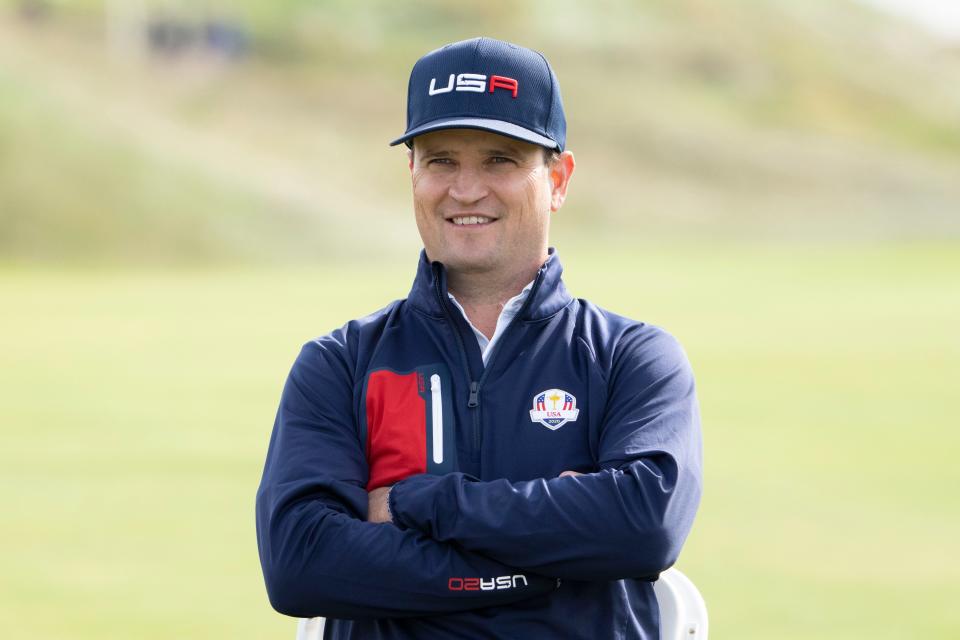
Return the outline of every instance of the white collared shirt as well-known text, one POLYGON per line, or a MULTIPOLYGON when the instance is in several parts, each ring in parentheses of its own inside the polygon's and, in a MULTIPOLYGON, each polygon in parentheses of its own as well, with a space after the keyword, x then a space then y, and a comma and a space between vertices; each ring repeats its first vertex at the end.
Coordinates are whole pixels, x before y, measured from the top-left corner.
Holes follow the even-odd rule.
POLYGON ((493 347, 522 307, 532 288, 534 281, 532 281, 525 286, 521 292, 507 301, 500 313, 493 336, 489 339, 471 323, 464 309, 454 296, 448 292, 448 296, 455 307, 460 311, 475 335, 478 341, 482 354, 483 363, 486 364, 493 347))

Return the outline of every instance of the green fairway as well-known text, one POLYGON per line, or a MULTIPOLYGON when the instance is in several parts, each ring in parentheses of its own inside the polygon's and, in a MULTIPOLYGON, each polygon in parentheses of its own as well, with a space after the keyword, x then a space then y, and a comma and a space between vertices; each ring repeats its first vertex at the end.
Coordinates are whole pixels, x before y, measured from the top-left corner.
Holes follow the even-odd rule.
POLYGON ((705 445, 705 492, 700 514, 679 563, 708 600, 714 640, 960 639, 960 411, 960 58, 955 47, 858 0, 556 3, 245 0, 223 3, 0 0, 0 505, 0 639, 293 638, 295 622, 271 611, 262 583, 254 529, 254 498, 283 381, 303 342, 406 295, 415 272, 416 237, 405 149, 386 147, 404 128, 408 69, 429 48, 484 33, 545 51, 560 79, 577 175, 553 229, 572 292, 619 313, 666 327, 684 343, 698 377, 705 445), (217 19, 240 26, 250 39, 247 55, 228 60, 197 40, 176 55, 156 49, 157 18, 198 37, 217 19))
MULTIPOLYGON (((617 311, 667 327, 684 343, 698 375, 706 452, 706 488, 701 512, 679 566, 697 582, 708 601, 714 638, 960 638, 960 513, 956 395, 960 371, 960 246, 918 244, 867 248, 679 247, 633 253, 572 247, 562 252, 571 291, 617 311)), ((3 330, 0 334, 0 495, 4 566, 0 579, 0 638, 293 638, 294 624, 269 608, 258 569, 252 505, 281 384, 302 342, 406 294, 416 263, 337 270, 332 268, 193 271, 2 271, 3 330)))

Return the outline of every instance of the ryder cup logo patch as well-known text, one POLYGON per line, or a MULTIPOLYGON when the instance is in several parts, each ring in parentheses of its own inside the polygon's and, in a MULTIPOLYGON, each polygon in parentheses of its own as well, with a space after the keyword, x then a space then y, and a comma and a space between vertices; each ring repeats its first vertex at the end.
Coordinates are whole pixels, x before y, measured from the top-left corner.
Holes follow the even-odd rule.
POLYGON ((556 430, 568 422, 576 421, 579 411, 576 407, 576 398, 571 394, 559 389, 549 389, 534 396, 530 413, 531 420, 535 423, 540 423, 551 430, 556 430))

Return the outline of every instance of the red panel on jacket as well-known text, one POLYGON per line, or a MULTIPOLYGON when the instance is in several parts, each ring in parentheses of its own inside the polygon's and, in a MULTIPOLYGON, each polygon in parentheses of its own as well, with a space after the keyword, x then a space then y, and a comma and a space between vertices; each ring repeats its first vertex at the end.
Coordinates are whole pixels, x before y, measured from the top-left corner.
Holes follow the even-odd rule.
POLYGON ((366 399, 367 429, 367 457, 370 471, 367 491, 387 486, 412 475, 426 472, 426 403, 420 392, 423 382, 417 372, 399 374, 388 371, 374 371, 368 381, 366 399))

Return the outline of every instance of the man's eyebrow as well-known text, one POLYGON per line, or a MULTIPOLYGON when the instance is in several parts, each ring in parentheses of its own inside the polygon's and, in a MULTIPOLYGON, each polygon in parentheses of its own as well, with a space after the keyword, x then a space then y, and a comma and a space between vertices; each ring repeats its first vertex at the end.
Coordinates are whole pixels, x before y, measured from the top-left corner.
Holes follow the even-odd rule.
POLYGON ((522 148, 507 144, 502 146, 483 149, 482 153, 487 156, 506 156, 515 157, 523 155, 522 148))
MULTIPOLYGON (((505 145, 503 146, 493 147, 480 149, 480 153, 485 156, 516 156, 521 155, 522 151, 519 147, 515 147, 511 145, 505 145)), ((430 148, 421 150, 421 157, 425 158, 450 157, 458 156, 457 152, 443 148, 429 149, 430 148)))

